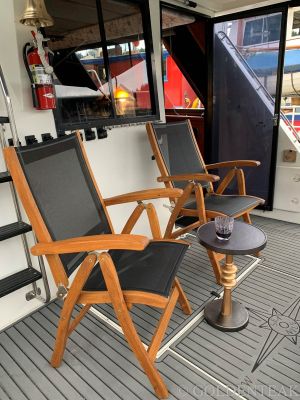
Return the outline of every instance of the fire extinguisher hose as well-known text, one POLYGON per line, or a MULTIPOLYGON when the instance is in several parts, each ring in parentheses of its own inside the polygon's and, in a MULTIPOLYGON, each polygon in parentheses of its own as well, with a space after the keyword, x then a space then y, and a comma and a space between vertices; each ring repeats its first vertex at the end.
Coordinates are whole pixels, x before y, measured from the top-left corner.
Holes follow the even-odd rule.
POLYGON ((23 49, 23 59, 24 63, 29 79, 30 79, 32 96, 33 104, 34 107, 37 108, 39 107, 39 103, 35 88, 35 84, 33 78, 28 62, 28 57, 27 59, 28 51, 34 49, 28 41, 24 46, 23 49))

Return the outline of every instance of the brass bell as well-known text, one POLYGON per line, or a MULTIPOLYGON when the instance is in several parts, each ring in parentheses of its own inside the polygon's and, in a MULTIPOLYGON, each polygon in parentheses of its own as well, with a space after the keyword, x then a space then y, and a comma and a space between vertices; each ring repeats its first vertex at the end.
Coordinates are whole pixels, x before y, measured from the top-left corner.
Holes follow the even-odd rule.
POLYGON ((28 26, 43 27, 48 27, 54 25, 54 22, 52 18, 48 13, 45 5, 44 0, 27 0, 26 6, 22 16, 19 21, 23 24, 28 26))

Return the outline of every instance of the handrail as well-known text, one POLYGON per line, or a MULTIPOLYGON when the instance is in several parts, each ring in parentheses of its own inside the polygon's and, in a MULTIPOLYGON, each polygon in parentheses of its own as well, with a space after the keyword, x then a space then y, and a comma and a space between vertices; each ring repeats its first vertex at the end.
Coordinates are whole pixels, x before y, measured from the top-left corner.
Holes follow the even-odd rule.
MULTIPOLYGON (((275 101, 266 89, 264 85, 262 84, 253 70, 247 62, 243 56, 237 48, 224 31, 218 31, 217 35, 221 41, 222 41, 226 40, 228 45, 234 50, 236 55, 240 61, 247 70, 247 71, 255 81, 256 82, 258 86, 257 90, 261 89, 264 95, 267 99, 268 100, 270 105, 273 107, 275 106, 275 101)), ((291 131, 297 140, 300 142, 300 137, 298 132, 297 131, 290 122, 283 112, 280 111, 280 118, 287 126, 291 131)))
MULTIPOLYGON (((4 76, 3 71, 0 64, 0 87, 5 103, 9 120, 10 128, 12 134, 13 142, 14 146, 19 147, 19 139, 15 121, 13 109, 11 100, 4 76)), ((51 295, 45 265, 42 257, 38 257, 38 262, 40 267, 45 293, 45 298, 40 295, 40 290, 37 286, 36 282, 32 283, 33 290, 27 293, 26 294, 26 299, 29 300, 35 298, 45 303, 49 302, 51 298, 51 295)), ((18 221, 22 221, 22 218, 20 206, 16 191, 13 182, 10 182, 10 187, 14 205, 15 210, 18 221)), ((21 235, 24 250, 28 267, 32 267, 32 262, 29 250, 28 240, 25 233, 21 235)), ((0 133, 0 148, 3 149, 6 145, 3 126, 1 126, 0 133)))

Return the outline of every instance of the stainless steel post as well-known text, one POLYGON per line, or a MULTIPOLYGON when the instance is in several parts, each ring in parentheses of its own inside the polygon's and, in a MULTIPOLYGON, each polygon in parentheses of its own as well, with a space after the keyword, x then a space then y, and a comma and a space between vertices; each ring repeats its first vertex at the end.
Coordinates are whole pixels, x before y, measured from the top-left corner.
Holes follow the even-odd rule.
MULTIPOLYGON (((8 90, 3 73, 3 71, 0 64, 0 85, 7 111, 14 146, 17 147, 19 146, 19 139, 18 135, 11 101, 8 90)), ((26 299, 29 300, 33 298, 37 298, 47 303, 50 299, 50 291, 43 258, 39 257, 38 259, 44 285, 46 298, 45 299, 40 296, 41 290, 37 286, 36 282, 32 283, 33 290, 26 294, 26 299)), ((10 187, 18 222, 22 222, 22 218, 18 199, 13 182, 10 182, 10 187)), ((32 267, 32 262, 29 250, 29 247, 27 239, 26 234, 22 234, 21 236, 28 267, 32 267)), ((6 147, 5 132, 4 126, 0 124, 0 143, 2 151, 6 147)), ((34 237, 35 241, 36 241, 35 235, 34 237)))
POLYGON ((14 146, 18 146, 19 145, 19 141, 16 127, 14 115, 11 101, 6 83, 4 77, 1 65, 0 66, 0 84, 3 95, 5 102, 8 115, 10 122, 10 127, 12 135, 14 146))

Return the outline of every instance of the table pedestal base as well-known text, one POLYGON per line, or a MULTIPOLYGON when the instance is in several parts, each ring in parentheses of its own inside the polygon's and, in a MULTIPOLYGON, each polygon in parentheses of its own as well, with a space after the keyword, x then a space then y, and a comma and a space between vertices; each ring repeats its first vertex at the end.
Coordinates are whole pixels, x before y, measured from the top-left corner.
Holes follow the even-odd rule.
POLYGON ((248 323, 249 319, 249 314, 244 305, 232 299, 232 311, 231 315, 227 316, 223 316, 221 312, 222 308, 223 299, 219 299, 210 302, 205 308, 204 312, 204 316, 208 324, 219 330, 224 331, 238 331, 246 327, 248 323))

